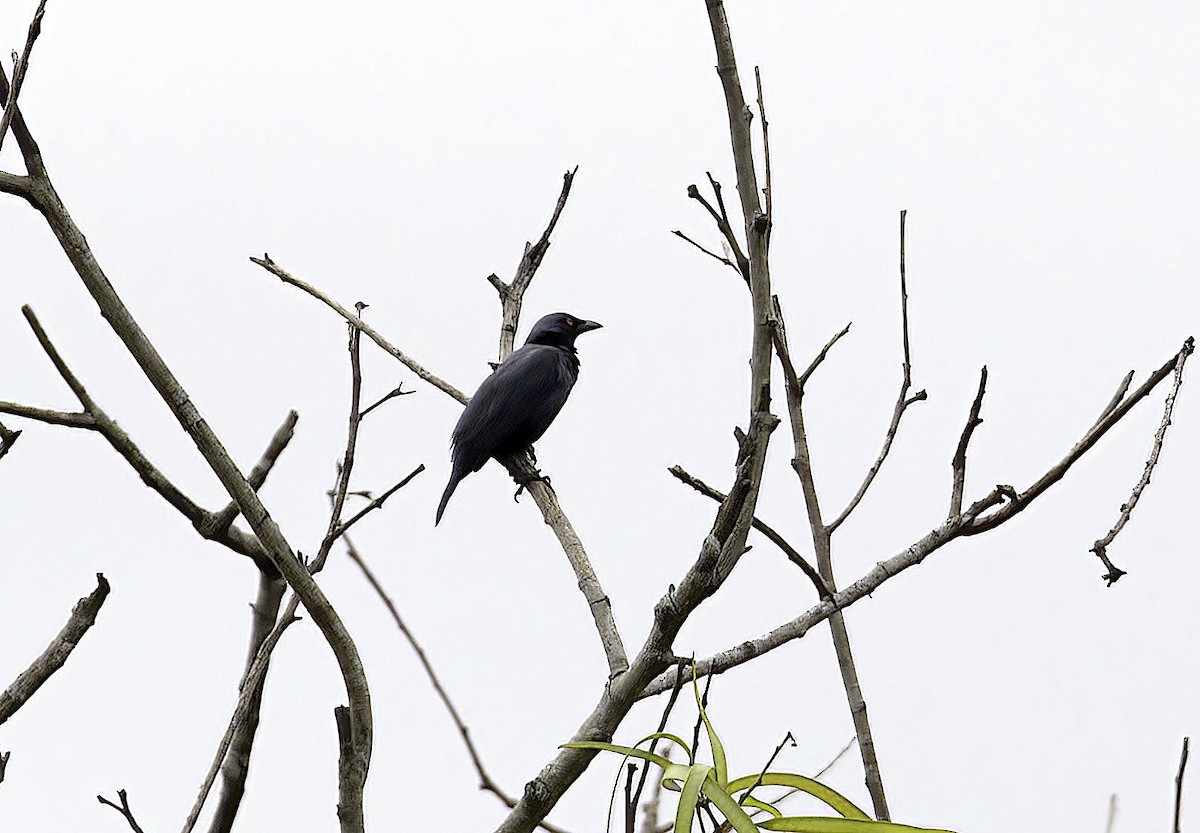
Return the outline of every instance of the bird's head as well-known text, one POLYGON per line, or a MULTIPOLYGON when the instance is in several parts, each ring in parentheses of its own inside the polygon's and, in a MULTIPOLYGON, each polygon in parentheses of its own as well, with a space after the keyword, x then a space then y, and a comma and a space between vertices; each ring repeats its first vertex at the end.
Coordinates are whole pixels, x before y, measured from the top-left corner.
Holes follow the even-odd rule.
POLYGON ((582 333, 601 328, 601 324, 566 313, 554 313, 544 316, 535 323, 525 343, 564 347, 573 350, 575 338, 582 333))

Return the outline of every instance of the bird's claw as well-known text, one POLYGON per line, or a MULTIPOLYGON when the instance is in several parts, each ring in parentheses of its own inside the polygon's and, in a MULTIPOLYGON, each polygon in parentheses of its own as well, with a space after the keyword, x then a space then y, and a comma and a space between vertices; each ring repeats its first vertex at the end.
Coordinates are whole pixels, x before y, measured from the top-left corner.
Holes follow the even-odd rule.
POLYGON ((536 469, 533 475, 517 479, 518 487, 514 495, 514 502, 519 502, 520 495, 526 490, 527 486, 534 482, 543 482, 549 487, 551 484, 550 478, 544 475, 536 469))

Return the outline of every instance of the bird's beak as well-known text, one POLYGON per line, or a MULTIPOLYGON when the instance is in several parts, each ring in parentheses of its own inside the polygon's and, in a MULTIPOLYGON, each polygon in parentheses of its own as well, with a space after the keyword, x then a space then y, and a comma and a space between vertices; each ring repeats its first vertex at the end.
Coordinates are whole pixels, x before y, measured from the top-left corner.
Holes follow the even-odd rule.
POLYGON ((602 328, 600 323, 593 321, 580 321, 576 328, 578 333, 586 332, 602 328))

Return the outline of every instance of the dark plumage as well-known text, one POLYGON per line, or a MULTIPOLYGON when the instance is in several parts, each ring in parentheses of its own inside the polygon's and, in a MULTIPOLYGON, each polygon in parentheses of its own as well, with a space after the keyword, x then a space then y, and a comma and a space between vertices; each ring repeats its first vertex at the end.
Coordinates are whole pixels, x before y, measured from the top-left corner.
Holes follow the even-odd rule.
POLYGON ((515 351, 486 378, 466 406, 452 433, 452 472, 437 510, 435 525, 439 522, 451 496, 462 479, 482 468, 489 458, 501 458, 523 450, 543 435, 565 403, 577 379, 580 366, 574 344, 577 335, 602 327, 599 323, 581 319, 565 313, 553 313, 543 317, 535 324, 523 346, 515 351))

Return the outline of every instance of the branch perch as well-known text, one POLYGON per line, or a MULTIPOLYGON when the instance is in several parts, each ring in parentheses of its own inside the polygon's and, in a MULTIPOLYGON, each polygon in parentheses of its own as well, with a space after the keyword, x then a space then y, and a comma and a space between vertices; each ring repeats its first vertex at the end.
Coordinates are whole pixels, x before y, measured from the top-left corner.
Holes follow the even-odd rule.
POLYGON ((110 585, 103 575, 97 572, 97 588, 87 596, 80 599, 74 607, 68 621, 39 657, 24 671, 13 682, 0 696, 0 725, 5 722, 24 705, 49 678, 62 667, 88 630, 94 625, 98 613, 110 591, 110 585))

